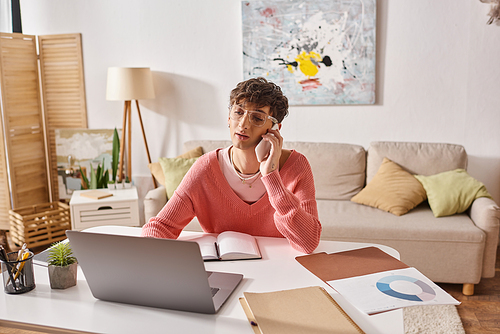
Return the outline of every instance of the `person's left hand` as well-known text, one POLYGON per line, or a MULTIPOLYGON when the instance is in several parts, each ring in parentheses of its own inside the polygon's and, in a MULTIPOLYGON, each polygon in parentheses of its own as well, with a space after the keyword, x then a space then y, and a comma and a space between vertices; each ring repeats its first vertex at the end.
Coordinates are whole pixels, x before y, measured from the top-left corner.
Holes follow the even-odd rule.
POLYGON ((279 130, 275 130, 269 129, 267 133, 264 135, 262 140, 270 141, 271 147, 270 152, 267 158, 264 159, 260 164, 260 170, 263 176, 272 173, 274 170, 279 169, 279 164, 282 151, 283 139, 279 132, 279 130))

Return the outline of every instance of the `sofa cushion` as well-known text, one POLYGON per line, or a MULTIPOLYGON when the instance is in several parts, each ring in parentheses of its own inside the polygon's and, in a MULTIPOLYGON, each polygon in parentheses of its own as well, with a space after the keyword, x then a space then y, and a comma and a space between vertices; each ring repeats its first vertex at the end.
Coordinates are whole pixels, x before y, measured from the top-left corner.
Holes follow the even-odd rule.
POLYGON ((366 180, 368 184, 377 172, 385 156, 412 174, 427 175, 432 175, 459 168, 467 169, 467 155, 463 146, 459 145, 439 143, 424 143, 402 142, 372 142, 368 150, 367 157, 366 180))
POLYGON ((484 243, 485 234, 481 229, 477 228, 468 215, 464 213, 447 217, 435 218, 426 201, 421 204, 403 216, 396 216, 384 211, 371 207, 358 204, 351 201, 337 201, 317 200, 319 219, 322 225, 322 239, 331 240, 363 240, 385 244, 380 240, 413 240, 429 242, 441 242, 484 243))
MULTIPOLYGON (((147 164, 153 176, 160 185, 165 186, 165 179, 163 170, 159 162, 158 162, 147 164)), ((188 159, 192 158, 199 157, 203 154, 203 150, 201 146, 198 146, 176 157, 179 158, 183 158, 188 159)))
POLYGON ((366 152, 362 146, 349 144, 337 143, 319 143, 297 142, 284 142, 283 147, 287 149, 293 149, 303 154, 308 160, 311 166, 313 173, 317 199, 345 200, 349 200, 363 188, 365 179, 366 152))
POLYGON ((148 166, 149 168, 151 173, 157 182, 162 186, 166 185, 165 184, 164 176, 163 171, 159 162, 149 163, 148 166))
POLYGON ((163 170, 165 178, 165 186, 167 194, 167 198, 170 199, 182 180, 185 175, 194 163, 198 158, 192 158, 188 159, 182 158, 159 158, 159 162, 163 170))
POLYGON ((350 201, 370 206, 386 211, 398 216, 405 214, 426 199, 426 193, 421 183, 412 175, 403 169, 397 164, 386 158, 385 158, 377 173, 366 187, 353 197, 350 201))
POLYGON ((429 176, 417 175, 415 176, 422 184, 427 194, 430 207, 435 217, 440 217, 452 215, 457 213, 461 213, 467 210, 475 199, 481 197, 486 197, 491 198, 484 184, 470 176, 463 168, 450 171, 444 172, 429 176))

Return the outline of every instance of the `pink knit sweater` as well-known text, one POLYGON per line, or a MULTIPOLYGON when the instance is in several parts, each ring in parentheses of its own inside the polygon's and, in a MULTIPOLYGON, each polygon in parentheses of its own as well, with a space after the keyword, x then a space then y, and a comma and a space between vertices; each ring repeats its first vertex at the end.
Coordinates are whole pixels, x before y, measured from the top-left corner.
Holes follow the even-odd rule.
POLYGON ((268 192, 255 203, 249 204, 240 199, 234 192, 224 177, 217 159, 217 151, 212 151, 199 158, 187 173, 172 197, 156 217, 152 217, 142 228, 142 236, 176 239, 184 227, 196 216, 205 232, 218 233, 229 230, 246 233, 257 236, 285 237, 294 248, 305 253, 312 253, 320 241, 321 227, 318 217, 314 183, 311 169, 306 157, 294 150, 281 169, 261 178, 268 192))

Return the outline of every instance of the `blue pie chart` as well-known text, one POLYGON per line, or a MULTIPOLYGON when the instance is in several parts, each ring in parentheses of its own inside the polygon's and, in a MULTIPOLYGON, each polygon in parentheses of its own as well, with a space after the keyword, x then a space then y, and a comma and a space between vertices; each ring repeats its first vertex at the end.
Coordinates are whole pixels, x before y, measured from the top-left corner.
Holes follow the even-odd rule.
POLYGON ((377 289, 383 293, 392 297, 405 300, 422 302, 423 301, 428 301, 434 299, 436 295, 435 291, 427 284, 422 281, 412 277, 401 275, 394 275, 381 278, 376 284, 377 289), (400 292, 396 291, 391 288, 390 284, 396 281, 406 281, 414 284, 418 286, 423 291, 418 294, 407 294, 400 292))

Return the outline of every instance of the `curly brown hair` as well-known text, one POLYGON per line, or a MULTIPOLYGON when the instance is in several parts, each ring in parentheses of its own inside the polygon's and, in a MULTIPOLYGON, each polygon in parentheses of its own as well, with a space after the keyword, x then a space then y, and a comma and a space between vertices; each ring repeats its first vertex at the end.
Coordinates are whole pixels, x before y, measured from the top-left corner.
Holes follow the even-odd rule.
POLYGON ((288 101, 287 97, 283 95, 281 88, 277 85, 261 77, 254 78, 238 83, 236 87, 231 91, 230 98, 230 109, 235 103, 239 104, 243 102, 255 104, 258 107, 270 106, 270 114, 277 119, 280 124, 288 114, 288 101))

